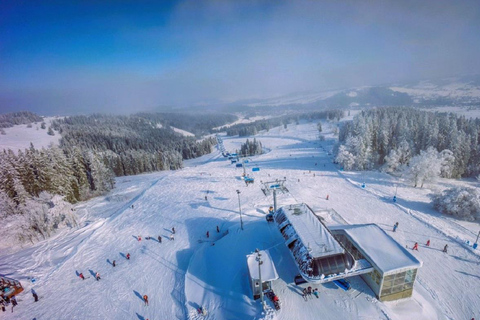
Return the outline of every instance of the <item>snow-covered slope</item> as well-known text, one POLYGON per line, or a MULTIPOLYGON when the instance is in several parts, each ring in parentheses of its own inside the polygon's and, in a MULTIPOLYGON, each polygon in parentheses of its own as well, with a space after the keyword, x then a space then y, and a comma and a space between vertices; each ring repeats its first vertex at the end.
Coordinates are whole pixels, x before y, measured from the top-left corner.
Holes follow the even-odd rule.
MULTIPOLYGON (((50 145, 50 144, 57 145, 61 137, 59 133, 54 131, 55 135, 52 136, 47 134, 47 129, 43 129, 41 129, 40 122, 36 124, 32 124, 30 128, 26 125, 16 125, 10 128, 4 128, 6 135, 0 135, 0 150, 5 149, 10 149, 15 152, 29 148, 31 142, 37 150, 50 145)), ((51 121, 56 118, 50 117, 46 117, 44 120, 46 124, 46 128, 50 126, 51 121)))
MULTIPOLYGON (((26 291, 18 296, 20 305, 2 315, 2 319, 235 319, 399 319, 467 319, 480 316, 480 255, 463 241, 474 241, 479 228, 478 223, 464 223, 439 215, 429 205, 429 189, 416 189, 387 175, 378 173, 355 173, 338 171, 328 153, 332 147, 331 135, 321 144, 315 140, 318 135, 314 122, 271 130, 256 137, 270 152, 251 158, 247 170, 256 177, 255 184, 247 187, 240 177, 242 172, 217 152, 188 162, 183 170, 118 178, 117 186, 109 195, 76 205, 75 209, 80 222, 79 228, 64 231, 49 239, 31 246, 0 250, 0 273, 22 281, 26 291), (332 284, 317 285, 321 296, 304 301, 300 294, 302 287, 294 285, 293 280, 298 271, 275 225, 265 222, 265 214, 273 200, 261 192, 259 182, 285 177, 289 193, 278 195, 279 206, 304 202, 319 212, 325 208, 332 208, 349 223, 376 223, 400 243, 410 248, 417 241, 420 245, 419 251, 412 252, 424 265, 419 271, 412 298, 390 303, 379 302, 365 283, 358 276, 351 279, 352 290, 345 292, 332 284), (256 249, 269 250, 280 278, 273 287, 281 302, 281 311, 274 311, 269 303, 267 311, 262 311, 260 303, 251 299, 246 257, 256 249), (30 292, 32 288, 40 295, 40 302, 34 302, 30 292), (195 310, 203 305, 209 313, 201 317, 195 310), (239 201, 241 206, 244 231, 240 227, 239 201), (444 254, 440 248, 449 243, 449 254, 444 254), (147 293, 150 306, 144 306, 142 298, 147 293), (398 203, 390 201, 397 187, 398 203), (172 226, 176 231, 174 240, 169 240, 172 226), (392 233, 391 228, 398 221, 398 232, 392 233), (94 273, 100 272, 101 280, 95 282, 94 273), (77 275, 81 272, 88 278, 82 281, 77 275), (250 172, 253 166, 260 167, 260 172, 250 172), (429 238, 432 245, 428 248, 423 245, 429 238), (131 254, 130 261, 124 257, 127 253, 131 254), (116 259, 116 268, 110 264, 116 259)), ((222 137, 227 150, 236 150, 246 138, 222 137)), ((443 181, 436 188, 443 188, 452 183, 468 183, 443 181)), ((331 128, 325 123, 323 128, 327 133, 331 128)))

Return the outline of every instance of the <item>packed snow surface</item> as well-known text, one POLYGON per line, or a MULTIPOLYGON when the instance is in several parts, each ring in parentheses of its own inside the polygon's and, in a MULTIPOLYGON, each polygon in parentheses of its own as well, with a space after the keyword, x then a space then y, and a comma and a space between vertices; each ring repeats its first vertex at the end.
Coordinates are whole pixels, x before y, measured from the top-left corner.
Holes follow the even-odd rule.
MULTIPOLYGON (((118 178, 116 186, 108 195, 75 205, 79 226, 73 229, 65 229, 53 237, 35 244, 0 250, 0 274, 22 281, 25 291, 18 296, 19 306, 0 315, 2 319, 69 319, 133 319, 137 320, 194 319, 275 319, 283 320, 326 319, 468 319, 480 317, 480 252, 471 247, 479 229, 479 223, 465 223, 439 214, 433 210, 428 196, 432 186, 419 189, 385 174, 374 172, 357 173, 340 171, 332 162, 331 150, 334 140, 330 133, 334 128, 325 122, 322 126, 327 140, 319 143, 315 122, 272 129, 255 136, 269 152, 251 158, 247 170, 259 166, 260 172, 249 172, 255 175, 255 184, 247 186, 241 178, 242 168, 236 168, 217 151, 186 163, 185 169, 118 178), (346 292, 329 283, 312 286, 319 289, 319 298, 311 297, 305 301, 300 294, 306 284, 298 286, 293 282, 298 270, 275 224, 266 222, 265 215, 273 201, 261 192, 259 182, 285 178, 289 193, 277 195, 279 206, 306 202, 315 212, 330 212, 321 209, 333 208, 348 224, 375 223, 402 245, 411 248, 414 242, 419 242, 419 250, 410 252, 424 263, 418 272, 412 298, 386 303, 379 302, 373 293, 360 277, 349 277, 352 289, 346 292), (269 300, 265 311, 252 299, 246 256, 257 249, 269 251, 280 279, 273 281, 273 289, 280 299, 281 309, 275 312, 269 300), (38 293, 40 300, 34 303, 31 288, 38 293), (199 315, 196 308, 205 307, 207 316, 199 315), (239 201, 241 206, 244 231, 240 227, 239 201), (395 234, 390 230, 397 220, 400 224, 395 234), (149 295, 149 306, 144 306, 143 295, 149 295), (446 243, 450 246, 446 255, 441 250, 446 243), (100 272, 101 279, 97 282, 93 275, 100 272), (87 276, 84 281, 77 276, 80 272, 87 276), (398 202, 391 201, 396 189, 398 202), (424 245, 430 239, 430 248, 424 245)), ((247 138, 223 137, 223 143, 228 151, 234 152, 247 138)), ((434 187, 441 189, 456 184, 473 184, 477 183, 443 180, 434 187)))

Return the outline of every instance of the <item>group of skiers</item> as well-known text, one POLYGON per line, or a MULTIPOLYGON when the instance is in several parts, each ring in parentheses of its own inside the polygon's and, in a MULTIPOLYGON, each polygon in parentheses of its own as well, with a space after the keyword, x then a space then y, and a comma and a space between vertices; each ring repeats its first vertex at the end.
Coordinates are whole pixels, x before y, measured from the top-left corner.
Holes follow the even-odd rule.
MULTIPOLYGON (((175 229, 176 228, 172 227, 170 236, 170 240, 174 240, 175 229)), ((145 306, 148 306, 148 296, 144 294, 143 299, 145 306)), ((101 278, 99 272, 95 272, 95 278, 98 282, 101 278)), ((32 288, 32 293, 34 297, 35 301, 38 301, 38 297, 34 290, 32 288)), ((85 275, 84 277, 83 273, 79 273, 78 275, 80 279, 85 280, 85 275)), ((127 253, 124 257, 128 260, 130 260, 130 253, 127 253)), ((157 239, 159 243, 162 243, 162 237, 159 235, 157 239)), ((142 236, 140 235, 136 237, 138 241, 142 241, 142 236)), ((116 260, 113 260, 112 263, 111 263, 113 267, 116 267, 116 260)), ((145 239, 147 240, 152 239, 148 235, 145 239)), ((218 225, 217 227, 217 231, 219 232, 218 225)), ((15 306, 16 304, 16 299, 15 301, 15 306)), ((133 209, 133 204, 132 207, 133 209)), ((13 313, 13 308, 12 311, 13 313)))
MULTIPOLYGON (((218 225, 217 224, 216 229, 217 233, 221 232, 220 231, 220 229, 218 225)), ((210 234, 208 230, 206 233, 206 237, 209 238, 210 234)))
MULTIPOLYGON (((170 236, 169 237, 170 240, 175 240, 175 229, 176 228, 172 227, 170 236)), ((162 237, 159 235, 157 238, 158 242, 161 243, 162 243, 162 237)), ((141 241, 141 236, 139 236, 141 235, 137 236, 137 240, 140 241, 141 241)), ((149 236, 148 236, 144 239, 149 240, 153 238, 149 236)))
MULTIPOLYGON (((396 231, 399 225, 399 222, 396 222, 393 226, 393 232, 397 232, 396 231)), ((445 244, 445 245, 442 251, 445 253, 448 253, 448 244, 445 244)), ((418 252, 418 242, 415 242, 414 247, 413 245, 412 250, 417 250, 418 252)), ((428 239, 425 246, 430 247, 430 239, 428 239)))
MULTIPOLYGON (((11 310, 13 313, 13 308, 18 304, 16 299, 15 295, 8 297, 8 295, 5 295, 4 297, 3 293, 1 296, 0 294, 0 306, 2 311, 4 312, 6 311, 6 307, 11 303, 12 304, 12 308, 11 310)), ((38 296, 37 299, 36 301, 38 301, 38 296)))
POLYGON ((312 287, 311 286, 307 286, 309 287, 303 289, 302 294, 302 296, 306 302, 309 299, 307 299, 308 297, 313 298, 312 294, 315 295, 316 298, 319 298, 319 295, 318 288, 312 289, 312 287))

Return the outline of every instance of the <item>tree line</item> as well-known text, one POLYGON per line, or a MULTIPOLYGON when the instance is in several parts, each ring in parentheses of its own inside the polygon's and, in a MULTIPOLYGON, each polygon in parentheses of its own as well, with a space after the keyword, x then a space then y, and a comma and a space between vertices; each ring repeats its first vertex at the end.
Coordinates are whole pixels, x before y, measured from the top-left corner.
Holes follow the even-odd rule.
POLYGON ((247 139, 245 143, 241 145, 240 151, 239 152, 240 156, 244 156, 244 157, 248 156, 252 156, 256 155, 261 154, 263 153, 262 144, 261 142, 256 140, 254 137, 253 141, 249 141, 249 139, 247 139))
POLYGON ((293 114, 267 119, 259 120, 249 123, 243 123, 234 125, 227 128, 221 128, 213 132, 220 132, 226 130, 227 136, 247 136, 254 135, 263 130, 269 130, 275 127, 282 126, 287 127, 289 123, 294 123, 298 124, 301 119, 310 121, 322 119, 334 120, 334 119, 338 120, 346 115, 343 110, 328 110, 319 112, 299 113, 293 114))
MULTIPOLYGON (((63 225, 71 226, 76 224, 70 204, 106 193, 114 187, 114 177, 163 170, 172 170, 181 168, 183 159, 189 159, 210 153, 216 142, 214 138, 199 140, 192 137, 185 137, 173 131, 171 127, 159 125, 158 121, 145 114, 141 117, 137 116, 115 116, 95 114, 88 116, 75 116, 53 120, 51 128, 62 135, 59 146, 37 149, 31 143, 30 148, 16 152, 5 150, 0 153, 0 220, 14 227, 13 236, 22 242, 26 240, 34 241, 39 236, 44 238, 50 235, 54 230, 63 225)), ((33 117, 36 122, 44 119, 33 117)))
POLYGON ((374 109, 363 111, 354 117, 353 121, 347 122, 340 129, 336 161, 346 169, 365 170, 381 167, 387 172, 396 173, 406 173, 410 175, 416 187, 431 178, 438 176, 449 178, 474 177, 480 173, 480 119, 471 119, 451 113, 445 113, 421 111, 411 108, 395 108, 391 107, 374 109))
POLYGON ((232 114, 218 113, 136 113, 134 116, 148 120, 154 125, 161 124, 164 128, 173 127, 193 133, 195 136, 200 137, 207 134, 212 133, 214 128, 236 121, 238 117, 232 114))

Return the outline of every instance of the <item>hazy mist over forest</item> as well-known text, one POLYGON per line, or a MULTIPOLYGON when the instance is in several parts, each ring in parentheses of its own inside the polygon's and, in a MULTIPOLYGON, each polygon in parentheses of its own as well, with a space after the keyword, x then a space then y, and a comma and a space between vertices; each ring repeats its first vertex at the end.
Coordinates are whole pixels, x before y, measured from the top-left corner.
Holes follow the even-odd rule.
POLYGON ((124 113, 155 110, 161 106, 193 106, 255 98, 266 98, 297 92, 340 88, 480 73, 480 1, 329 1, 270 1, 254 2, 232 1, 135 1, 127 3, 82 1, 65 3, 56 1, 24 2, 7 0, 0 3, 0 112, 27 110, 45 115, 54 114, 64 115, 95 112, 124 113))

